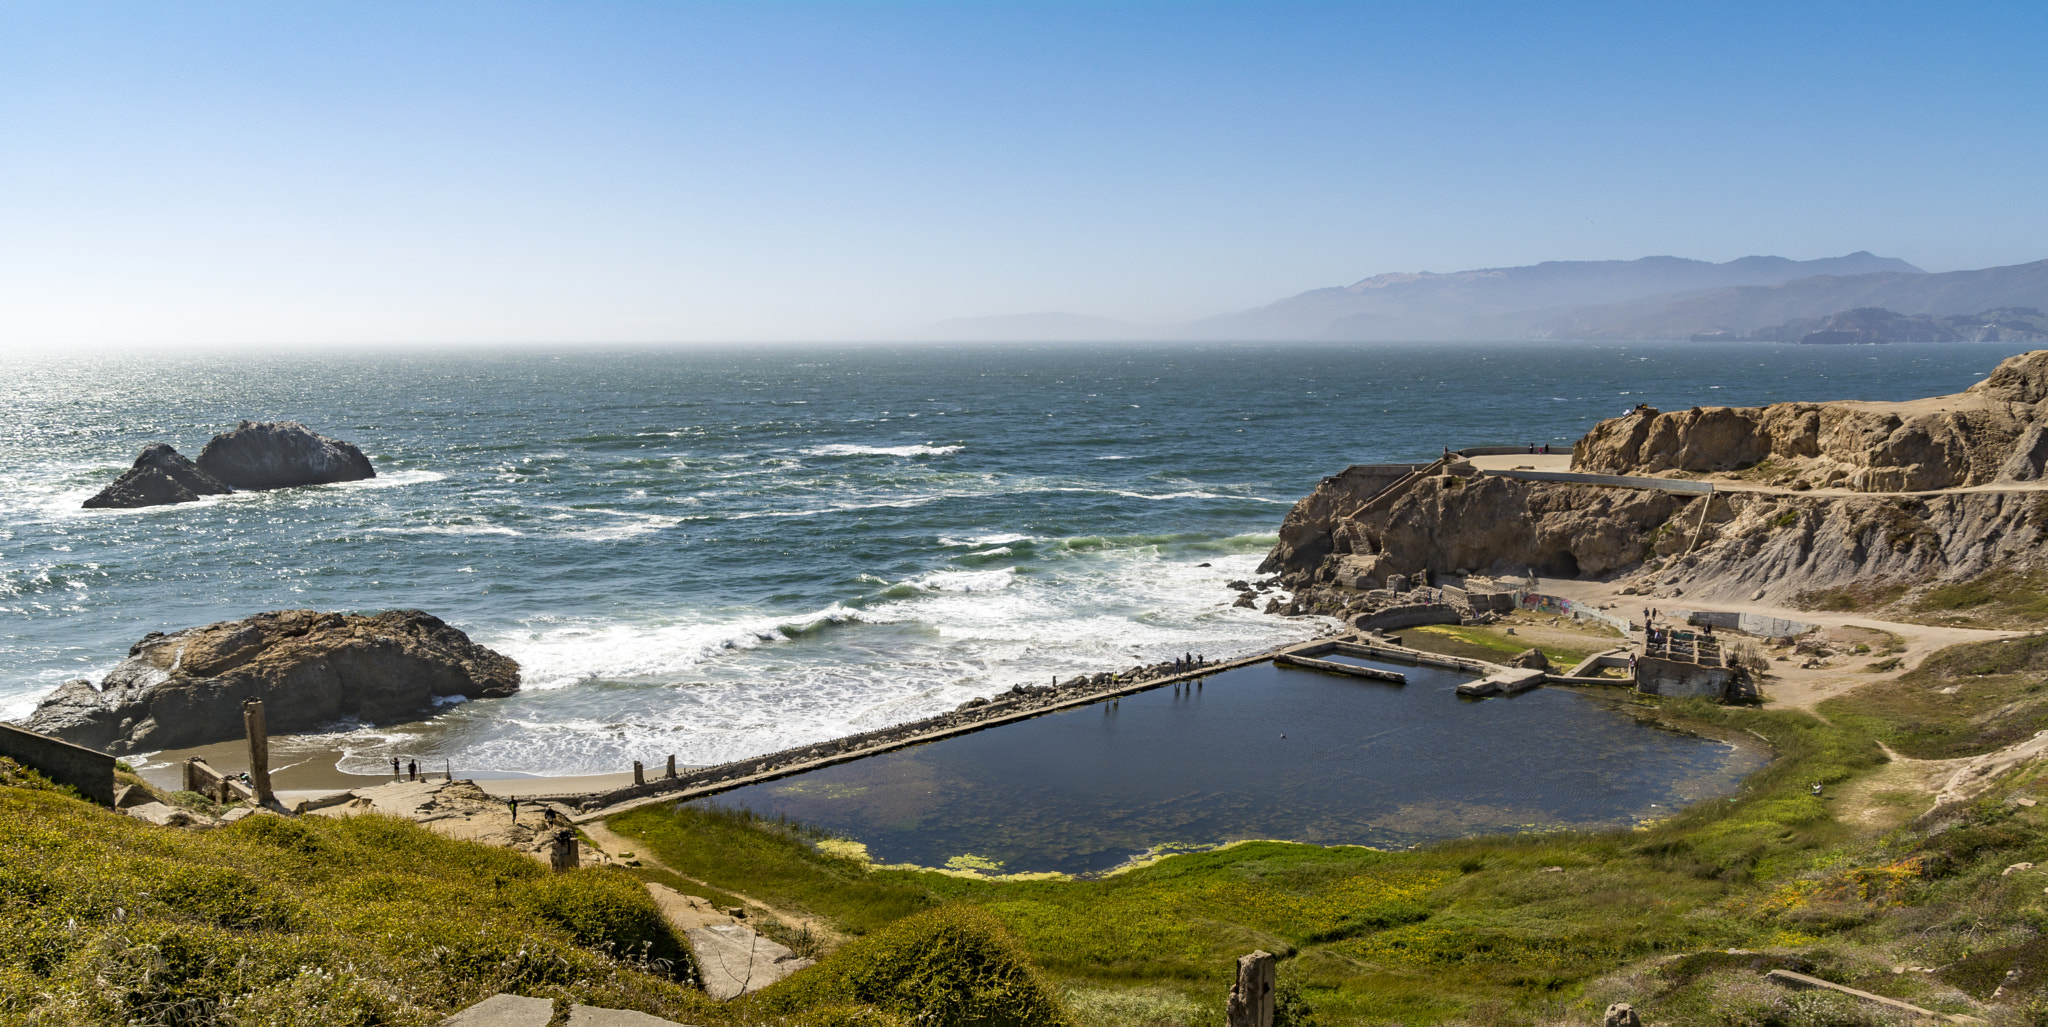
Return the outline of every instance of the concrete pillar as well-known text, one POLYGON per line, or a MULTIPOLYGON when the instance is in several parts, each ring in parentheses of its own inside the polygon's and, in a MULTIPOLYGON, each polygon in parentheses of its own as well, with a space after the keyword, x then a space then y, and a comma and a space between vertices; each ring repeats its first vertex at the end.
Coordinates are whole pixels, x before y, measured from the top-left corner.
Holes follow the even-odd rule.
POLYGON ((550 856, 550 864, 553 870, 560 872, 576 869, 580 864, 579 844, 575 832, 572 828, 563 828, 556 831, 551 841, 550 856))
POLYGON ((676 761, 676 757, 672 754, 667 757, 667 763, 666 778, 672 780, 677 778, 676 761))
POLYGON ((1257 950, 1238 959, 1236 980, 1229 993, 1226 1009, 1227 1027, 1272 1027, 1277 974, 1275 956, 1262 950, 1257 950))
POLYGON ((645 784, 643 764, 639 761, 633 761, 633 781, 634 785, 639 786, 645 784))
POLYGON ((242 707, 246 732, 250 750, 250 778, 257 802, 262 805, 269 805, 275 802, 268 770, 268 757, 267 736, 263 706, 261 700, 245 700, 242 707))

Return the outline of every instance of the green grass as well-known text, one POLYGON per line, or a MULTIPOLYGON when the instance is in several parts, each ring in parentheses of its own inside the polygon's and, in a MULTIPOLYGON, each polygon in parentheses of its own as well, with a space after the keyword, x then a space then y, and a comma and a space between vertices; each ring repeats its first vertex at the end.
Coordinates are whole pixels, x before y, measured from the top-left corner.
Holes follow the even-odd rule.
POLYGON ((1766 943, 1779 929, 1727 910, 1728 903, 1759 894, 1760 882, 1805 869, 1855 836, 1806 791, 1811 781, 1842 782, 1882 760, 1867 737, 1802 714, 1673 702, 1666 713, 1726 730, 1754 729, 1772 738, 1782 755, 1733 800, 1712 801, 1636 832, 1536 834, 1462 841, 1402 852, 1263 841, 1172 857, 1101 880, 1008 881, 872 868, 817 852, 799 832, 726 814, 647 808, 616 817, 609 824, 686 874, 834 919, 842 928, 875 931, 886 910, 954 902, 980 907, 1000 921, 1029 958, 1093 1008, 1123 1007, 1102 996, 1127 991, 1153 996, 1139 1007, 1220 1007, 1234 957, 1257 947, 1284 955, 1288 974, 1327 1025, 1397 1019, 1419 1024, 1496 1008, 1531 1011, 1569 1000, 1593 978, 1637 959, 1766 943))
POLYGON ((0 1024, 64 1027, 424 1027, 501 990, 553 999, 559 1016, 570 1002, 636 1010, 706 1027, 1065 1027, 1071 1020, 1063 1004, 986 911, 959 908, 900 918, 775 989, 722 1005, 693 988, 690 956, 635 874, 607 867, 553 873, 528 855, 440 837, 409 821, 370 814, 341 820, 257 815, 208 832, 156 827, 89 803, 0 758, 0 1024))
POLYGON ((1938 621, 1966 614, 1972 622, 1984 626, 2029 629, 2048 623, 2048 574, 1994 570, 1969 581, 1940 586, 1930 590, 1913 603, 1914 610, 1938 621))
MULTIPOLYGON (((1483 626, 1431 625, 1404 630, 1404 642, 1415 648, 1447 655, 1493 662, 1521 653, 1533 646, 1529 640, 1520 636, 1505 635, 1499 628, 1483 626)), ((1605 651, 1623 642, 1617 635, 1610 641, 1588 636, 1584 645, 1565 645, 1552 641, 1540 646, 1545 656, 1555 665, 1571 667, 1594 653, 1605 651)))
POLYGON ((2048 726, 2048 688, 2044 688, 2044 674, 2048 674, 2048 634, 2001 641, 1961 644, 1931 655, 1918 667, 1892 681, 1878 682, 1820 704, 1819 710, 1830 719, 1872 734, 1901 754, 1919 759, 1943 759, 1977 755, 2017 742, 2048 726))
MULTIPOLYGON (((810 843, 819 837, 787 822, 762 820, 746 810, 653 805, 609 819, 609 828, 644 845, 662 864, 716 888, 745 893, 781 909, 823 917, 848 934, 863 934, 931 906, 935 901, 925 889, 870 872, 865 862, 823 854, 810 843)), ((678 890, 696 893, 703 891, 678 885, 678 890)))
POLYGON ((206 833, 158 828, 37 785, 37 779, 12 766, 0 768, 0 1022, 95 1025, 161 1024, 425 1025, 501 989, 696 1018, 708 1004, 684 983, 691 970, 686 953, 637 880, 594 868, 553 876, 535 860, 509 851, 444 839, 408 822, 373 815, 343 820, 258 816, 206 833))

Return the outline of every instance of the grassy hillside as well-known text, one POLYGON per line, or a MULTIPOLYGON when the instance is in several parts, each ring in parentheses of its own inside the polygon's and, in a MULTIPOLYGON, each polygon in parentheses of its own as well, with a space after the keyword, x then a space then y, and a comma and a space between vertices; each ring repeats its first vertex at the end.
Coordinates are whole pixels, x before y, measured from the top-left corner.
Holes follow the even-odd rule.
POLYGON ((1868 732, 1902 755, 1918 759, 1944 759, 1978 755, 2023 740, 2048 727, 2048 635, 2032 635, 2007 640, 1956 645, 1931 655, 1910 672, 1824 702, 1819 708, 1830 720, 1868 732))
POLYGON ((374 815, 341 820, 256 816, 210 832, 158 828, 87 803, 0 759, 0 1024, 87 1027, 103 1025, 354 1027, 426 1025, 500 990, 647 1012, 695 1024, 904 1024, 924 1001, 970 1010, 987 1007, 995 996, 1036 998, 1020 1025, 1060 1025, 1066 1013, 999 930, 974 917, 945 910, 888 924, 875 933, 877 951, 841 950, 814 971, 820 980, 858 983, 722 1005, 694 990, 688 954, 636 877, 616 869, 583 869, 560 875, 508 850, 444 839, 407 821, 374 815))

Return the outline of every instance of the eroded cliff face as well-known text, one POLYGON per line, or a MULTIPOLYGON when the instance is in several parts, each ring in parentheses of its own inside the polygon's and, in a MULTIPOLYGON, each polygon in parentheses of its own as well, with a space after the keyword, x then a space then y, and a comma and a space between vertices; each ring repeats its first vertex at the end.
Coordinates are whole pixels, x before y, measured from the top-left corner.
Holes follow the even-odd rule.
POLYGON ((1718 493, 1713 499, 1699 546, 1656 567, 1653 580, 1699 598, 1799 606, 1802 593, 1846 587, 1907 586, 1964 581, 1994 569, 2033 569, 2048 539, 2048 492, 1979 492, 1932 496, 1786 497, 1752 493, 1718 493))
POLYGON ((1651 534, 1674 517, 1691 499, 1664 492, 1527 481, 1489 476, 1465 478, 1439 474, 1423 480, 1384 509, 1345 522, 1333 532, 1332 554, 1314 566, 1297 565, 1291 569, 1321 572, 1325 580, 1363 579, 1382 584, 1390 574, 1413 575, 1422 569, 1520 576, 1532 569, 1545 575, 1601 576, 1639 564, 1651 534))
POLYGON ((1774 480, 1803 487, 1832 487, 1871 492, 1925 491, 2040 478, 2048 445, 2048 350, 2008 358, 1987 378, 1962 394, 1904 403, 1784 403, 1756 408, 1710 407, 1663 413, 1647 408, 1598 424, 1574 446, 1573 469, 1596 473, 1652 475, 1675 471, 1706 473, 1739 471, 1767 462, 1774 480))
POLYGON ((1966 492, 1935 496, 1814 496, 1722 491, 1711 497, 1484 476, 1464 480, 1441 476, 1426 479, 1383 511, 1334 524, 1326 553, 1315 559, 1283 559, 1277 548, 1269 563, 1297 588, 1315 582, 1380 587, 1394 573, 1412 578, 1419 570, 1518 577, 1532 570, 1545 576, 1635 580, 1700 599, 1798 605, 1803 594, 1827 589, 1893 584, 1913 586, 1968 580, 1993 569, 2029 570, 2048 544, 2048 492, 1966 492))
POLYGON ((1333 532, 1337 525, 1374 495, 1406 475, 1414 465, 1355 465, 1336 475, 1325 477, 1310 494, 1292 507, 1279 531, 1279 542, 1258 569, 1261 574, 1292 571, 1316 566, 1333 551, 1333 532))

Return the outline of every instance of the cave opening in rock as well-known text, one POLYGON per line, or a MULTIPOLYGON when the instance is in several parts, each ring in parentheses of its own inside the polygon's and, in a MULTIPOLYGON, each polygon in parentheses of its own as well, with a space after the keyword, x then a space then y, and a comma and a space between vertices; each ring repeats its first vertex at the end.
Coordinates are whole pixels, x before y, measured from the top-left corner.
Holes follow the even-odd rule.
POLYGON ((1542 572, 1548 576, 1568 578, 1576 578, 1580 573, 1579 565, 1575 556, 1568 550, 1558 552, 1542 565, 1542 572))

